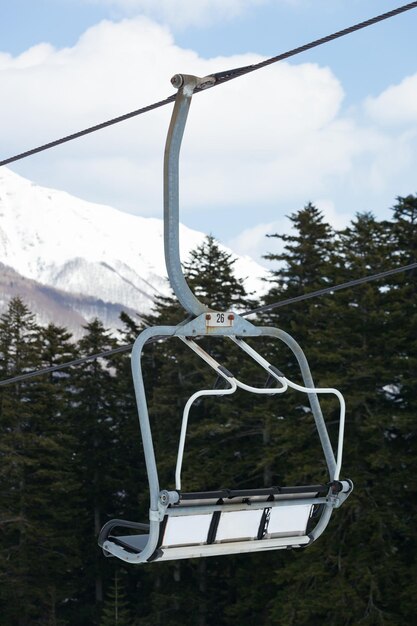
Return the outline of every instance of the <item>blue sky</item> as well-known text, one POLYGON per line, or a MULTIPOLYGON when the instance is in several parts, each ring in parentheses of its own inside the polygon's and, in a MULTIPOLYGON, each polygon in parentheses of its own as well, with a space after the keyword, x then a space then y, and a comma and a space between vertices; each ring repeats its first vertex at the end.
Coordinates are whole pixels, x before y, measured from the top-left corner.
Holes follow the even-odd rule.
MULTIPOLYGON (((272 246, 264 234, 289 229, 285 216, 313 200, 335 227, 343 227, 358 211, 371 210, 379 217, 387 217, 396 196, 417 192, 416 176, 417 166, 417 13, 416 9, 394 18, 224 86, 195 98, 183 147, 181 220, 191 227, 212 233, 240 253, 246 252, 258 257, 272 246)), ((180 71, 202 74, 262 59, 406 3, 379 0, 96 0, 0 0, 0 75, 3 85, 0 112, 4 125, 0 132, 2 158, 136 108, 171 94, 169 75, 180 71)), ((78 196, 142 215, 161 217, 161 174, 164 140, 170 112, 167 108, 13 165, 13 170, 43 185, 63 189, 78 196)))

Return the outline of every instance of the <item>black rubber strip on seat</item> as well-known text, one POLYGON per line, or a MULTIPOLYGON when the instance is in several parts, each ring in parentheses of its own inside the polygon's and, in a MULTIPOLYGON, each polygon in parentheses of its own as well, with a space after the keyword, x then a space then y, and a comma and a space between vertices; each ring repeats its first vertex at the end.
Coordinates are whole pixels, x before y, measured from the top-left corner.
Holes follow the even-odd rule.
POLYGON ((218 527, 220 519, 221 513, 220 511, 215 511, 212 516, 212 517, 209 528, 207 538, 207 544, 213 544, 215 541, 218 527))
POLYGON ((271 508, 265 508, 262 514, 261 518, 257 535, 257 540, 262 540, 265 535, 266 534, 270 516, 271 510, 271 508))

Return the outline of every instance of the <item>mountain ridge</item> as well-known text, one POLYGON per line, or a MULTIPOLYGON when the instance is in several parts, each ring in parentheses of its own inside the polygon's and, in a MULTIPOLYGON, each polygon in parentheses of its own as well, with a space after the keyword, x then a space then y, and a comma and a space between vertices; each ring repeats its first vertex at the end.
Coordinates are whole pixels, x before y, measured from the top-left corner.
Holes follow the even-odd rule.
MULTIPOLYGON (((69 330, 79 333, 79 321, 90 322, 96 309, 100 311, 99 318, 111 323, 112 328, 117 327, 115 310, 144 314, 150 313, 156 295, 168 295, 170 291, 166 273, 163 248, 163 223, 160 219, 127 214, 108 206, 96 204, 77 198, 65 192, 41 187, 5 168, 0 168, 0 262, 21 277, 18 282, 23 292, 36 294, 36 315, 42 317, 41 304, 44 287, 50 288, 48 304, 53 310, 52 302, 78 314, 80 318, 69 315, 69 330), (29 286, 22 278, 35 282, 29 286)), ((248 277, 245 283, 248 292, 262 293, 265 289, 262 279, 268 271, 248 257, 240 257, 220 243, 220 247, 236 257, 235 272, 241 278, 248 277)), ((180 224, 181 257, 185 260, 190 251, 202 243, 206 235, 180 224)), ((2 280, 3 290, 15 293, 15 289, 10 290, 2 280)), ((1 298, 3 311, 7 298, 1 298)))
MULTIPOLYGON (((45 326, 52 321, 57 326, 65 327, 71 332, 75 340, 79 339, 84 333, 84 328, 89 321, 96 317, 102 320, 105 327, 116 330, 122 327, 119 317, 121 310, 117 304, 108 303, 98 299, 80 294, 74 294, 53 288, 22 276, 10 267, 0 263, 0 312, 4 312, 10 300, 19 296, 29 309, 35 316, 39 324, 45 326)), ((133 318, 137 317, 136 311, 125 306, 123 310, 133 318)))

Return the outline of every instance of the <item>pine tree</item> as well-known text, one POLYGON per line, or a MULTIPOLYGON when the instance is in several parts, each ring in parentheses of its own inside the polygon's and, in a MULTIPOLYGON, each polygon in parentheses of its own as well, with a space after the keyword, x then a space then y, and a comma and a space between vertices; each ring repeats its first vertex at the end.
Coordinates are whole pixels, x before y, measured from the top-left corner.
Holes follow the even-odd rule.
MULTIPOLYGON (((326 476, 326 467, 315 427, 307 396, 301 393, 290 390, 283 395, 274 397, 262 404, 258 402, 258 414, 265 445, 258 463, 263 472, 265 482, 272 484, 304 484, 323 481, 326 476)), ((284 245, 280 253, 271 252, 264 258, 278 264, 271 272, 270 287, 263 304, 273 303, 324 287, 334 281, 335 263, 335 244, 333 231, 317 208, 310 203, 289 217, 292 227, 291 234, 273 234, 272 238, 281 240, 284 245)), ((261 315, 258 324, 280 328, 294 337, 304 351, 309 362, 315 384, 328 386, 329 381, 321 378, 323 354, 328 358, 328 352, 323 349, 323 334, 326 327, 325 302, 320 300, 311 300, 298 304, 275 309, 261 315)), ((291 380, 301 382, 300 369, 294 356, 283 342, 267 339, 263 354, 291 380)), ((324 407, 329 407, 326 411, 337 411, 336 403, 324 400, 324 407)))
POLYGON ((271 288, 273 292, 281 287, 288 296, 297 295, 306 289, 312 290, 324 285, 329 270, 328 263, 331 259, 334 249, 333 231, 329 224, 324 222, 322 212, 309 202, 303 209, 291 214, 289 218, 292 229, 292 234, 270 234, 266 237, 280 239, 285 244, 282 251, 277 253, 271 252, 265 255, 265 259, 279 264, 278 268, 271 270, 271 288))
MULTIPOLYGON (((74 393, 72 411, 72 423, 74 435, 78 439, 77 454, 75 460, 80 488, 80 497, 83 509, 83 514, 78 521, 78 531, 80 535, 80 546, 83 552, 83 589, 79 591, 78 601, 82 608, 79 615, 79 624, 90 624, 97 623, 103 600, 103 587, 109 566, 97 547, 97 537, 104 522, 110 517, 115 517, 115 503, 122 479, 117 465, 123 460, 117 455, 119 430, 117 424, 117 393, 115 376, 107 358, 87 360, 79 366, 73 377, 74 393)), ((94 355, 116 347, 116 342, 104 328, 102 323, 96 319, 86 325, 86 334, 79 342, 78 347, 82 356, 94 355)))
MULTIPOLYGON (((386 389, 397 389, 392 363, 395 358, 394 338, 401 335, 399 328, 409 328, 407 316, 398 313, 396 329, 391 323, 393 312, 393 289, 370 283, 323 300, 322 306, 316 308, 314 322, 321 331, 318 344, 321 352, 314 360, 313 377, 318 371, 318 379, 338 388, 344 393, 348 407, 344 461, 344 475, 352 478, 356 488, 351 497, 341 510, 336 512, 324 537, 304 553, 298 553, 275 574, 277 593, 271 607, 268 622, 272 624, 278 619, 285 626, 305 625, 312 626, 321 620, 330 625, 347 624, 401 624, 410 621, 409 565, 403 548, 412 546, 415 537, 405 521, 403 507, 399 500, 399 485, 406 481, 398 455, 403 446, 395 428, 399 421, 394 415, 399 411, 386 389), (403 590, 406 611, 398 602, 397 587, 403 590)), ((376 221, 370 213, 358 216, 348 229, 340 233, 335 241, 333 265, 337 282, 387 269, 400 251, 395 249, 393 223, 376 221)), ((310 322, 310 309, 306 314, 306 323, 310 322)), ((334 427, 330 426, 330 434, 335 435, 334 427)))
POLYGON ((243 279, 238 279, 235 275, 233 267, 237 260, 232 254, 222 250, 213 236, 209 235, 204 240, 202 244, 190 252, 190 258, 184 265, 184 273, 192 290, 199 300, 211 308, 221 311, 225 311, 230 308, 238 308, 247 307, 248 298, 243 279))
MULTIPOLYGON (((148 488, 148 484, 142 448, 136 401, 132 377, 130 352, 115 355, 109 362, 114 370, 115 394, 116 411, 112 427, 114 431, 117 444, 113 472, 119 477, 120 485, 113 503, 113 508, 117 510, 117 517, 134 520, 147 517, 149 505, 144 496, 148 488)), ((120 317, 124 324, 124 329, 121 333, 120 341, 122 345, 133 344, 142 327, 137 325, 124 311, 120 317)), ((152 361, 143 365, 147 383, 151 385, 154 377, 154 365, 152 361)), ((106 513, 110 517, 110 510, 106 513)))
MULTIPOLYGON (((288 588, 296 589, 293 604, 287 602, 281 613, 283 624, 312 624, 324 619, 330 624, 355 624, 363 619, 365 623, 377 623, 377 595, 380 591, 377 570, 374 564, 378 550, 383 550, 383 542, 374 527, 381 519, 381 510, 368 508, 369 502, 378 502, 377 494, 371 487, 376 468, 371 465, 372 450, 384 444, 377 423, 382 417, 378 394, 381 371, 379 360, 381 333, 383 326, 381 300, 377 285, 366 285, 362 288, 344 292, 322 301, 321 318, 326 324, 317 323, 321 331, 320 353, 316 358, 313 373, 321 382, 340 389, 345 396, 348 409, 343 474, 353 479, 356 490, 340 512, 336 512, 326 532, 327 540, 319 541, 304 554, 299 555, 284 569, 276 572, 276 580, 280 587, 277 595, 282 601, 288 588), (375 595, 369 595, 372 588, 375 595), (367 609, 370 617, 366 618, 367 609)), ((369 272, 370 268, 379 270, 386 246, 383 230, 371 215, 358 216, 352 226, 338 237, 334 266, 337 270, 336 283, 369 272)), ((329 428, 331 437, 334 442, 338 426, 336 416, 331 414, 329 428)), ((277 602, 271 616, 276 619, 278 608, 277 602)))
MULTIPOLYGON (((1 468, 0 475, 3 507, 1 518, 4 543, 1 566, 5 580, 1 593, 4 608, 0 622, 10 625, 43 624, 54 625, 60 623, 60 605, 74 590, 74 581, 70 582, 68 576, 78 565, 75 540, 70 526, 77 512, 74 508, 76 485, 71 470, 72 440, 68 433, 65 394, 59 380, 46 377, 28 381, 22 381, 3 388, 1 394, 1 468)), ((58 337, 64 342, 69 338, 58 329, 40 330, 34 322, 34 318, 19 298, 10 302, 8 310, 1 318, 0 331, 2 379, 31 370, 41 368, 58 360, 57 353, 66 351, 59 348, 56 341, 58 337)))
MULTIPOLYGON (((130 626, 224 626, 256 620, 267 626, 364 625, 401 625, 415 622, 416 534, 416 472, 415 383, 417 372, 417 298, 415 272, 405 272, 384 280, 261 315, 255 324, 278 326, 294 334, 308 356, 316 384, 337 387, 344 393, 348 407, 343 476, 352 478, 356 487, 351 497, 334 515, 323 537, 308 549, 164 563, 119 571, 115 580, 115 559, 104 559, 95 541, 100 525, 114 516, 145 522, 149 501, 128 354, 87 362, 82 367, 0 387, 0 530, 3 536, 0 557, 0 626, 44 626, 124 624, 130 626)), ((190 417, 183 471, 183 490, 299 483, 326 479, 325 466, 306 397, 292 391, 275 398, 260 398, 238 392, 231 397, 195 403, 190 417)), ((334 233, 312 204, 290 217, 294 232, 283 237, 284 249, 267 257, 280 265, 272 271, 268 302, 417 260, 417 198, 397 198, 392 220, 379 221, 370 213, 360 215, 342 232, 334 233)), ((143 360, 150 412, 162 488, 172 488, 182 408, 194 390, 215 385, 215 374, 177 339, 146 345, 143 360)), ((67 331, 54 325, 40 329, 25 304, 15 298, 0 320, 0 379, 55 364, 77 356, 97 353, 118 345, 98 321, 88 324, 86 337, 75 347, 67 331)), ((215 309, 248 308, 247 297, 233 271, 233 261, 210 237, 193 254, 185 270, 192 289, 215 309)), ((226 342, 202 340, 202 345, 242 380, 262 387, 265 373, 226 342)), ((299 369, 291 353, 276 340, 254 340, 253 346, 291 378, 300 381, 299 369)), ((160 299, 147 324, 176 324, 186 316, 174 298, 160 299)), ((337 434, 338 405, 330 400, 322 404, 333 442, 337 434)), ((123 343, 131 343, 142 328, 126 315, 123 343)))
MULTIPOLYGON (((30 402, 32 389, 31 385, 25 382, 1 388, 0 404, 1 426, 0 448, 1 456, 1 471, 0 475, 2 499, 1 520, 2 524, 3 548, 1 555, 1 567, 4 583, 1 588, 3 624, 26 624, 36 601, 30 592, 28 553, 30 538, 31 523, 27 500, 28 496, 28 482, 33 462, 28 448, 32 446, 31 422, 33 414, 30 402), (26 607, 22 616, 20 605, 24 603, 26 607)), ((0 317, 0 364, 1 378, 5 379, 29 370, 35 369, 38 363, 39 344, 37 327, 33 317, 21 300, 16 298, 10 301, 7 312, 0 317)))
MULTIPOLYGON (((392 487, 388 495, 390 512, 394 511, 396 523, 392 533, 392 550, 397 561, 401 562, 401 584, 397 584, 400 579, 396 576, 396 588, 401 589, 397 602, 397 609, 404 623, 415 619, 415 581, 417 574, 417 539, 415 526, 417 493, 416 469, 417 443, 415 382, 417 373, 417 300, 416 269, 390 277, 388 281, 389 288, 385 295, 389 302, 389 314, 384 342, 389 375, 384 380, 381 393, 390 407, 390 419, 385 430, 386 447, 389 453, 389 471, 392 487)), ((391 264, 405 265, 417 261, 417 197, 411 195, 404 198, 399 196, 393 210, 392 246, 391 264)), ((386 473, 387 464, 383 467, 386 473)))
POLYGON ((100 626, 133 626, 132 616, 129 608, 129 604, 126 593, 123 588, 120 572, 116 569, 114 575, 113 582, 107 594, 107 597, 103 605, 100 622, 100 626))
MULTIPOLYGON (((50 436, 55 443, 48 458, 41 457, 39 482, 43 483, 45 504, 43 512, 43 519, 50 519, 52 530, 48 539, 56 558, 47 565, 51 579, 48 590, 49 595, 55 599, 56 623, 71 623, 74 617, 71 611, 76 600, 79 588, 79 573, 82 566, 82 556, 79 543, 79 539, 74 531, 74 524, 81 514, 79 491, 80 487, 74 462, 77 450, 77 439, 74 435, 71 426, 71 414, 73 397, 72 370, 64 369, 39 377, 36 389, 39 410, 44 418, 40 435, 44 438, 50 436)), ((40 331, 42 346, 41 356, 43 368, 56 366, 76 358, 77 350, 70 333, 64 328, 50 324, 40 331)), ((50 624, 56 624, 52 619, 50 624)))

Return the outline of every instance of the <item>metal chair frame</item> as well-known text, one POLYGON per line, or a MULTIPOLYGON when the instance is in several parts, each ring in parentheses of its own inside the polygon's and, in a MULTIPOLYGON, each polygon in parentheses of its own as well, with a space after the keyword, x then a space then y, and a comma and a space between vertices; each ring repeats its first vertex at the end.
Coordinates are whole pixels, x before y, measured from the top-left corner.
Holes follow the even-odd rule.
POLYGON ((158 326, 145 329, 139 335, 132 350, 132 372, 150 492, 149 525, 113 519, 103 527, 99 537, 99 543, 108 557, 112 555, 130 563, 144 563, 156 560, 165 560, 306 546, 319 537, 327 526, 334 508, 340 506, 350 493, 353 486, 350 480, 340 480, 344 431, 345 411, 343 396, 336 389, 315 387, 307 360, 300 346, 290 335, 281 329, 256 326, 233 311, 213 311, 197 299, 190 289, 182 272, 179 250, 179 155, 184 130, 194 89, 211 86, 215 79, 211 77, 200 78, 186 75, 177 75, 171 80, 178 90, 167 138, 164 162, 164 244, 166 265, 170 283, 179 301, 189 315, 188 319, 178 326, 158 326), (220 396, 234 393, 238 387, 253 393, 280 394, 290 387, 307 394, 329 474, 329 481, 326 485, 289 488, 264 488, 241 493, 228 490, 195 494, 181 494, 181 471, 189 412, 194 401, 200 396, 220 396), (228 385, 227 389, 201 390, 192 395, 184 409, 175 474, 176 490, 170 491, 160 489, 141 362, 144 347, 150 340, 170 337, 178 338, 202 358, 228 385), (216 336, 231 340, 281 384, 278 388, 258 389, 240 381, 208 354, 194 339, 205 336, 216 336), (244 340, 250 337, 272 337, 286 344, 294 355, 299 365, 304 385, 299 385, 290 381, 244 340), (336 394, 340 403, 340 422, 336 458, 333 450, 317 396, 322 393, 336 394), (232 515, 237 513, 244 527, 260 525, 257 533, 252 529, 247 536, 239 536, 239 528, 229 540, 220 538, 229 534, 218 535, 218 526, 226 528, 228 521, 236 518, 232 515), (293 533, 279 522, 281 513, 294 520, 296 528, 293 533), (135 535, 114 535, 115 526, 143 532, 135 535), (267 535, 269 516, 274 516, 279 521, 274 524, 281 531, 267 535), (185 523, 195 537, 189 543, 180 531, 180 525, 185 523), (310 528, 310 514, 318 509, 320 513, 315 528, 310 528), (205 526, 207 534, 196 529, 205 526))

